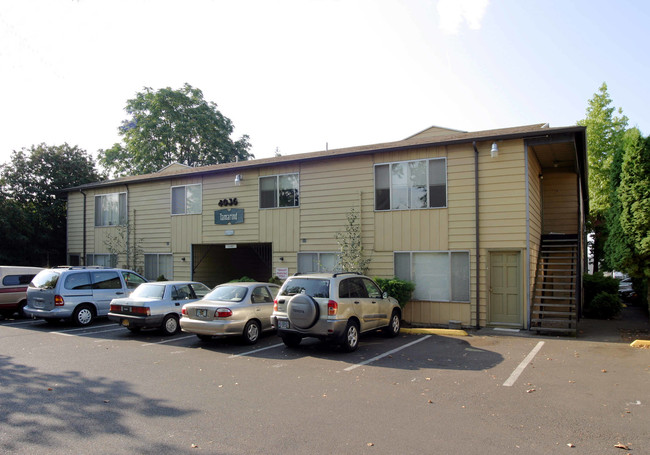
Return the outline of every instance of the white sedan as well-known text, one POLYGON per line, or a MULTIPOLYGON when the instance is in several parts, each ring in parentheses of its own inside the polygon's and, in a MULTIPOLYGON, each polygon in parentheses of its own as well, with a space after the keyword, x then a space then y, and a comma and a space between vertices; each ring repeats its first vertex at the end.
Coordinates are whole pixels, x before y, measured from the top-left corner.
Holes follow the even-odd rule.
POLYGON ((108 316, 109 320, 117 322, 131 331, 136 332, 143 328, 159 328, 167 335, 172 335, 179 332, 179 322, 182 306, 187 303, 200 299, 209 293, 210 289, 200 282, 186 281, 159 281, 140 284, 127 298, 112 299, 108 316))

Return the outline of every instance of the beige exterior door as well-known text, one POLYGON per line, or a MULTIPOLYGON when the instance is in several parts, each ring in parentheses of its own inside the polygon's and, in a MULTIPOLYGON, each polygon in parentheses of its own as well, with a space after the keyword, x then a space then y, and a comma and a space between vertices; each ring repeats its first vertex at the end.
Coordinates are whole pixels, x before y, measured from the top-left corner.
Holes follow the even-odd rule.
POLYGON ((522 305, 521 296, 521 285, 520 252, 490 252, 490 268, 489 279, 490 277, 488 323, 494 325, 521 326, 522 305))

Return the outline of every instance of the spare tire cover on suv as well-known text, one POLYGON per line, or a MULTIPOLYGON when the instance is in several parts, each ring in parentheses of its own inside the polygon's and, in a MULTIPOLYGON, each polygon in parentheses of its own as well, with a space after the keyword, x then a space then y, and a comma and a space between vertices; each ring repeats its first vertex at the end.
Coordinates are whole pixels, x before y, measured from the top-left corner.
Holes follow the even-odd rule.
POLYGON ((318 303, 310 296, 306 294, 297 294, 290 299, 287 306, 287 312, 290 323, 297 328, 302 329, 308 329, 314 325, 318 319, 320 311, 318 303))

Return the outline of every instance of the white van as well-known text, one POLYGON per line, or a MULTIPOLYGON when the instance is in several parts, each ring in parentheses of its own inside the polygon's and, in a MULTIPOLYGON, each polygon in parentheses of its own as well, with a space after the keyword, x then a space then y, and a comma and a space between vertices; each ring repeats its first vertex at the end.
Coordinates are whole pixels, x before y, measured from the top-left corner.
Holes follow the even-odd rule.
POLYGON ((18 312, 24 316, 23 309, 26 303, 26 294, 27 286, 31 281, 35 275, 43 269, 39 267, 9 266, 0 266, 0 314, 6 317, 18 312))

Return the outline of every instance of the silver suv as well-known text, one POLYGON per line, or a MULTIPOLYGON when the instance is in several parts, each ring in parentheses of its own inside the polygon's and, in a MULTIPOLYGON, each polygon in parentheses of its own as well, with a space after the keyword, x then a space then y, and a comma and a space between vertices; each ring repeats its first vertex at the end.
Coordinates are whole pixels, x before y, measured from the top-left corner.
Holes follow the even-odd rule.
POLYGON ((340 345, 343 350, 349 352, 357 350, 360 333, 382 329, 387 336, 394 337, 398 335, 400 330, 401 308, 395 299, 382 292, 378 285, 368 277, 354 273, 344 272, 340 273, 293 275, 286 280, 274 302, 274 311, 271 317, 271 323, 287 347, 296 347, 304 337, 314 337, 340 345))
POLYGON ((47 268, 38 273, 32 280, 27 289, 27 304, 24 310, 25 314, 34 318, 42 318, 49 322, 53 322, 62 319, 72 319, 74 323, 80 326, 90 325, 97 316, 105 316, 109 313, 111 299, 128 296, 138 285, 148 281, 131 270, 90 266, 47 268))

